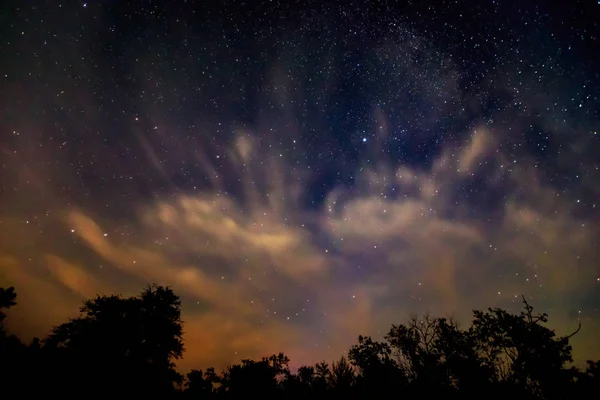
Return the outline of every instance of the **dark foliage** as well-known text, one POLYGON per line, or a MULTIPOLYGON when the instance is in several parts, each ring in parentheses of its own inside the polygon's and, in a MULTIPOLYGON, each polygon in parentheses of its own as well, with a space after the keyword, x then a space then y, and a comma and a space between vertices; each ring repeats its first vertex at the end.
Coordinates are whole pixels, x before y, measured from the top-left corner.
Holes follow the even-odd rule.
POLYGON ((279 398, 285 399, 380 398, 393 394, 405 398, 442 396, 447 399, 504 398, 559 400, 586 396, 600 390, 600 362, 589 361, 585 372, 572 367, 570 336, 558 337, 545 326, 547 314, 535 315, 532 307, 524 300, 524 310, 517 316, 499 308, 475 312, 471 326, 462 330, 456 322, 445 318, 413 317, 405 324, 393 325, 382 343, 361 335, 346 355, 331 363, 321 362, 313 366, 301 366, 294 374, 289 367, 289 359, 282 353, 258 360, 245 360, 226 368, 219 374, 212 368, 190 371, 185 379, 176 371, 174 362, 183 355, 181 304, 177 295, 169 288, 153 285, 135 297, 99 296, 84 303, 80 316, 54 328, 45 340, 34 339, 28 346, 6 331, 4 324, 6 315, 2 310, 17 305, 14 288, 0 289, 0 389, 2 393, 22 398, 40 395, 68 398, 111 396, 118 398, 133 397, 203 399, 279 398))

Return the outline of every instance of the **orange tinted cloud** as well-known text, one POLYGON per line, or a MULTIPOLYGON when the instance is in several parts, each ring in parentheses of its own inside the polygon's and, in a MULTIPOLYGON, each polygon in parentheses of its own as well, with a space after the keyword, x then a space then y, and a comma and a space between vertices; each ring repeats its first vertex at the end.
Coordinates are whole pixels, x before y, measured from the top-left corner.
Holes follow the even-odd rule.
POLYGON ((18 286, 21 312, 36 324, 15 324, 19 330, 40 335, 73 314, 82 299, 114 290, 127 294, 137 293, 143 283, 155 282, 172 286, 183 298, 187 354, 180 367, 216 365, 283 350, 304 363, 335 358, 352 344, 357 334, 382 335, 391 323, 401 322, 410 312, 454 313, 465 318, 473 307, 516 304, 523 293, 542 299, 552 296, 554 317, 568 328, 574 322, 560 302, 594 279, 591 228, 574 216, 568 202, 540 183, 531 164, 512 169, 503 164, 506 157, 483 127, 460 150, 446 148, 428 170, 382 164, 364 169, 356 189, 338 187, 330 193, 323 208, 308 214, 297 205, 298 188, 283 179, 291 172, 283 157, 277 163, 261 164, 256 161, 269 158, 268 154, 257 154, 246 135, 241 137, 230 151, 240 170, 240 183, 248 195, 245 203, 216 191, 177 194, 140 204, 126 235, 115 233, 123 222, 109 219, 98 220, 80 208, 68 207, 57 214, 53 228, 72 240, 69 245, 47 250, 42 258, 28 266, 24 254, 4 248, 1 270, 7 281, 18 286), (519 197, 509 195, 500 220, 487 223, 469 215, 467 201, 453 198, 455 187, 482 173, 491 185, 508 184, 519 188, 519 197), (95 262, 96 269, 84 264, 82 253, 95 262), (382 189, 392 183, 397 192, 385 194, 382 189), (324 239, 314 241, 315 229, 324 239))

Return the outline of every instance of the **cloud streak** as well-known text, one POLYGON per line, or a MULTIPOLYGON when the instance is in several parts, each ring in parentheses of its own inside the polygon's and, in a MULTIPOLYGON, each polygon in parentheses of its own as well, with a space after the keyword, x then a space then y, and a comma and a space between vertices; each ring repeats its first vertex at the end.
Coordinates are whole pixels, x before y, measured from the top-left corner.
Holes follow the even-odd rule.
MULTIPOLYGON (((61 228, 68 231, 106 267, 134 282, 156 282, 173 286, 186 300, 184 304, 188 352, 185 366, 256 356, 272 351, 285 350, 309 363, 312 355, 304 350, 307 345, 315 345, 314 357, 332 357, 349 346, 357 333, 376 334, 411 311, 464 314, 478 304, 507 305, 524 293, 541 302, 551 297, 558 304, 560 299, 575 295, 583 283, 594 281, 594 272, 585 267, 593 261, 593 229, 572 215, 568 202, 537 180, 534 167, 526 164, 511 170, 502 164, 504 156, 483 126, 458 150, 444 149, 429 169, 384 165, 364 170, 356 188, 338 187, 330 192, 323 207, 309 215, 304 211, 291 212, 285 203, 285 183, 266 185, 268 191, 258 196, 257 181, 248 177, 239 184, 251 192, 246 203, 217 192, 183 193, 139 205, 134 229, 125 237, 112 238, 119 221, 98 222, 84 210, 67 210, 61 228), (455 201, 454 192, 464 181, 482 174, 487 185, 506 184, 518 188, 518 195, 509 192, 498 223, 471 218, 467 208, 474 206, 471 200, 455 201), (324 236, 325 247, 314 242, 315 233, 324 236), (302 224, 303 218, 317 223, 302 224)), ((48 272, 44 281, 13 258, 4 258, 1 265, 9 281, 52 297, 55 304, 73 307, 72 297, 81 299, 109 291, 111 284, 81 264, 67 261, 64 254, 47 253, 38 267, 48 272)), ((243 169, 269 156, 256 154, 242 138, 232 146, 233 163, 243 169)), ((45 327, 59 322, 54 312, 40 317, 45 327)), ((286 175, 263 165, 262 177, 286 175)), ((129 283, 126 290, 131 293, 138 289, 129 283)), ((569 310, 557 309, 559 319, 569 310)), ((280 168, 291 168, 281 159, 280 168)), ((32 307, 26 299, 22 307, 32 307)))

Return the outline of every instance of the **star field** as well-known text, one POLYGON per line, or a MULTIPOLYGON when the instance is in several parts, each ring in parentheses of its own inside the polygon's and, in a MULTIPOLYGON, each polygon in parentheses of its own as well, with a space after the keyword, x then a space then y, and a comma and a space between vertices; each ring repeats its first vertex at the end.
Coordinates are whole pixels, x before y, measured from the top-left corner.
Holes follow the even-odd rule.
POLYGON ((81 2, 11 2, 0 17, 0 286, 15 285, 20 303, 10 311, 9 326, 22 337, 43 336, 54 326, 74 316, 83 299, 106 293, 134 294, 150 282, 171 286, 182 297, 186 351, 181 368, 213 366, 283 351, 299 364, 336 358, 362 334, 377 337, 415 312, 468 318, 472 309, 496 306, 518 311, 522 294, 550 316, 551 326, 562 335, 584 326, 573 340, 576 362, 600 357, 600 276, 598 247, 600 206, 600 72, 598 6, 594 1, 555 2, 464 1, 350 2, 343 5, 325 2, 179 2, 106 0, 81 2))

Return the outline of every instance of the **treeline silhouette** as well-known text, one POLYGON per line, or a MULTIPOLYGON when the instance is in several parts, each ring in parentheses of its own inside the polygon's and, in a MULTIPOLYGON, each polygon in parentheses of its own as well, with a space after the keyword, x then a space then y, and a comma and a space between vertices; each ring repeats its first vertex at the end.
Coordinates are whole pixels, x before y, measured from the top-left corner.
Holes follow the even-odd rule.
POLYGON ((547 314, 536 315, 523 297, 524 309, 518 316, 497 308, 474 312, 472 324, 463 330, 452 319, 423 317, 410 319, 406 324, 392 326, 383 343, 361 335, 345 356, 331 363, 321 362, 313 366, 301 366, 294 374, 289 367, 289 359, 282 353, 258 360, 245 360, 227 367, 220 373, 211 368, 191 371, 185 377, 176 371, 174 361, 183 356, 181 302, 170 287, 151 285, 135 297, 99 296, 84 303, 80 316, 54 328, 47 338, 26 344, 6 331, 4 323, 6 314, 1 311, 17 304, 15 288, 0 289, 0 394, 6 399, 35 397, 40 395, 76 398, 109 396, 119 398, 241 399, 250 398, 314 399, 413 398, 477 399, 571 399, 596 395, 600 386, 599 362, 589 362, 586 371, 573 367, 569 337, 558 337, 543 324, 547 322, 547 314))

